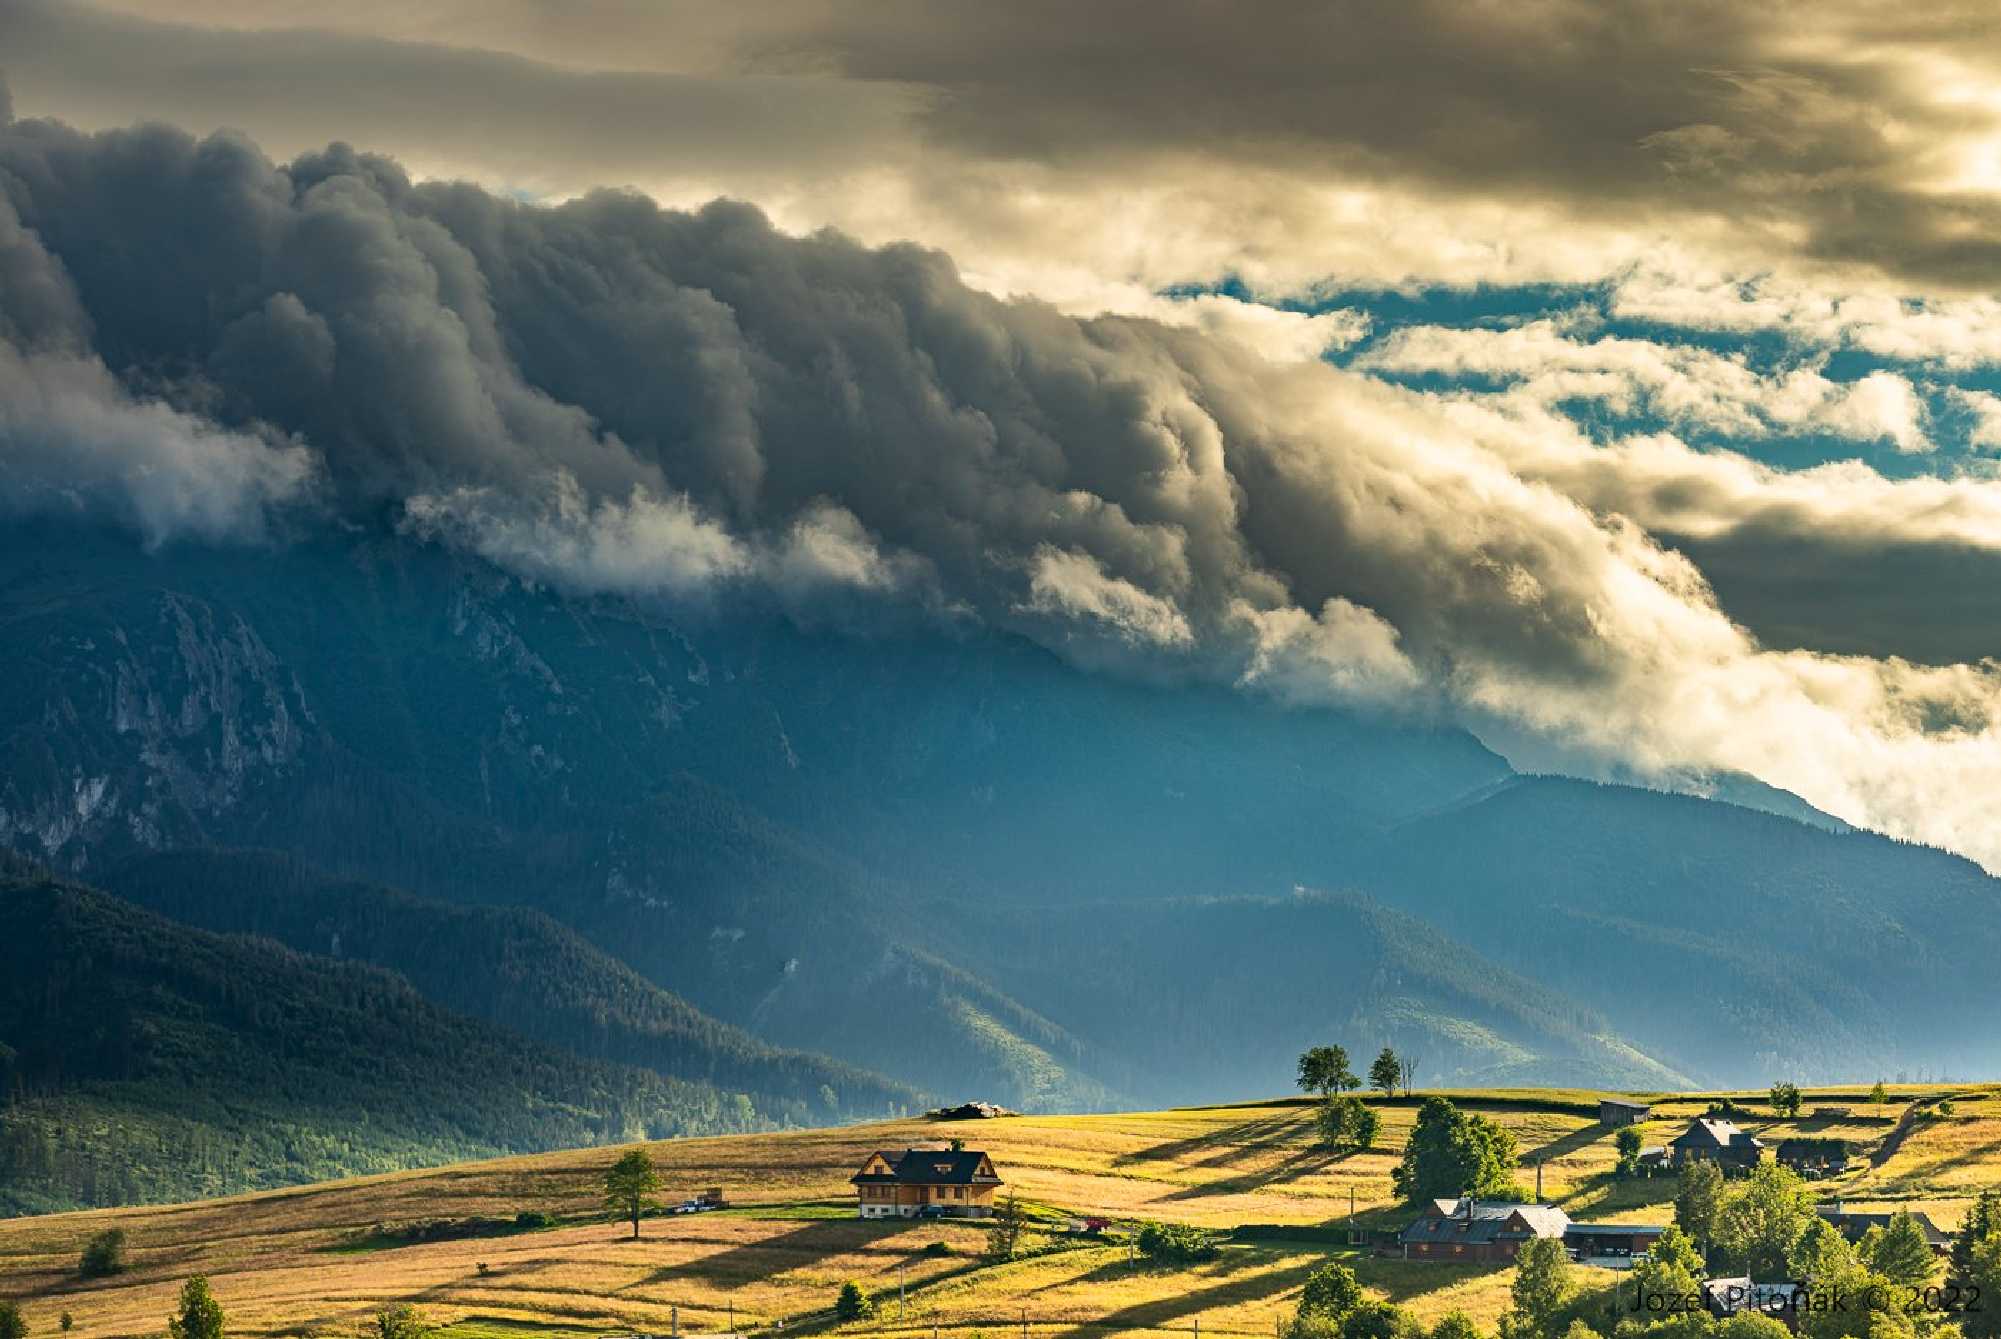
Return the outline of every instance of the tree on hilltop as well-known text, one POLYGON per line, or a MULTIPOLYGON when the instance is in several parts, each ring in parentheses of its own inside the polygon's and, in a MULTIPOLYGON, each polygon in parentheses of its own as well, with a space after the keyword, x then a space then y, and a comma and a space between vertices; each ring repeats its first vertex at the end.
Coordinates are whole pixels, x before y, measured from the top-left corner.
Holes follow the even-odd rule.
POLYGON ((640 1219, 644 1209, 658 1207, 656 1196, 663 1183, 653 1162, 643 1151, 634 1150, 625 1154, 604 1174, 605 1202, 612 1211, 630 1219, 633 1239, 640 1237, 640 1219))

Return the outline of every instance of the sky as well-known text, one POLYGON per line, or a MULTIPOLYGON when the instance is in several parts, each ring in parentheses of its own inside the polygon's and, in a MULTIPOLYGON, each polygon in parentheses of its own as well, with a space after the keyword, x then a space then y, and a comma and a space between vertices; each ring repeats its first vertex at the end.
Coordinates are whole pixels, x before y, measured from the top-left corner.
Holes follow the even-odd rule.
POLYGON ((2001 865, 2001 664, 2001 13, 1990 4, 1484 3, 759 3, 498 0, 434 5, 0 0, 0 512, 110 520, 149 544, 276 545, 317 524, 381 523, 563 590, 708 605, 768 599, 800 616, 977 621, 1039 640, 1090 671, 1228 680, 1252 694, 1466 723, 1522 764, 1699 789, 1718 774, 1750 774, 1850 821, 2001 865))

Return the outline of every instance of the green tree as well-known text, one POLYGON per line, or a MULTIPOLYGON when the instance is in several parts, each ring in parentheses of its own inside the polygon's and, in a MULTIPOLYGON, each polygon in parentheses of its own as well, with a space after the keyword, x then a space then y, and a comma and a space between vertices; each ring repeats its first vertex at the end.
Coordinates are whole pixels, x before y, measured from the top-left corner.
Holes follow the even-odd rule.
POLYGON ((1693 1241, 1704 1255, 1715 1242, 1718 1220, 1724 1201, 1724 1180, 1721 1170, 1710 1160, 1697 1160, 1686 1163, 1679 1173, 1674 1204, 1675 1222, 1693 1241))
POLYGON ((1678 1226, 1670 1225, 1665 1229, 1646 1259, 1637 1263, 1633 1270, 1633 1284, 1639 1297, 1686 1298, 1695 1294, 1705 1273, 1702 1258, 1688 1234, 1678 1226))
POLYGON ((1562 1239, 1550 1237, 1533 1237, 1523 1244, 1516 1258, 1516 1276, 1511 1288, 1511 1309, 1504 1324, 1504 1333, 1510 1339, 1528 1339, 1532 1336, 1554 1339, 1556 1320, 1571 1296, 1571 1261, 1562 1239))
POLYGON ((1402 1078, 1401 1062, 1392 1048, 1385 1046, 1371 1064, 1369 1072, 1370 1085, 1383 1092, 1385 1097, 1394 1097, 1402 1078))
POLYGON ((1963 1219, 1961 1229, 1954 1239, 1949 1260, 1949 1277, 1955 1281, 1963 1282, 1971 1278, 1974 1246, 1990 1232, 2001 1229, 2001 1192, 1989 1187, 1981 1189, 1963 1219))
POLYGON ((17 1303, 11 1300, 0 1300, 0 1339, 25 1339, 28 1332, 27 1324, 17 1303))
POLYGON ((73 1314, 66 1310, 60 1315, 59 1325, 62 1332, 66 1334, 73 1330, 75 1324, 73 1314))
POLYGON ((430 1327, 423 1323, 417 1310, 409 1304, 397 1304, 377 1312, 374 1321, 378 1339, 421 1339, 430 1333, 430 1327))
POLYGON ((1422 1330, 1407 1311, 1390 1303, 1372 1300, 1363 1302, 1348 1312, 1340 1323, 1340 1339, 1422 1339, 1422 1330))
POLYGON ((835 1306, 835 1313, 838 1320, 848 1322, 868 1319, 874 1316, 876 1309, 875 1301, 861 1286, 858 1281, 850 1279, 842 1284, 835 1306))
POLYGON ((639 1239, 641 1215, 646 1208, 658 1208, 657 1194, 663 1184, 657 1169, 646 1153, 640 1150, 632 1150, 623 1155, 606 1173, 604 1179, 605 1201, 610 1211, 630 1219, 633 1239, 639 1239))
POLYGON ((1581 1318, 1573 1318, 1563 1333, 1563 1339, 1601 1339, 1600 1334, 1581 1318))
POLYGON ((1716 1219, 1715 1242, 1736 1269, 1760 1281, 1781 1277, 1814 1216, 1811 1197, 1804 1180, 1794 1172, 1769 1159, 1758 1164, 1740 1190, 1727 1198, 1716 1219))
POLYGON ((989 1262, 1002 1263, 1013 1259, 1018 1251, 1026 1223, 1026 1217, 1012 1191, 997 1205, 992 1215, 983 1254, 989 1262))
POLYGON ((1886 1104, 1888 1097, 1886 1086, 1880 1078, 1872 1087, 1869 1094, 1870 1101, 1879 1109, 1886 1104))
POLYGON ((1429 1339, 1483 1339, 1481 1332, 1472 1318, 1464 1310, 1454 1309, 1442 1316, 1431 1331, 1429 1339))
POLYGON ((126 1235, 123 1230, 114 1228, 97 1233, 85 1245, 79 1259, 79 1273, 86 1278, 106 1277, 122 1272, 126 1267, 125 1255, 126 1235))
POLYGON ((1640 1157, 1643 1147, 1643 1140, 1639 1130, 1632 1126, 1624 1126, 1617 1131, 1614 1142, 1616 1154, 1615 1175, 1625 1179, 1638 1175, 1640 1157))
POLYGON ((1497 1199, 1512 1192, 1512 1173, 1518 1156, 1513 1134, 1485 1117, 1461 1112, 1443 1097, 1425 1098, 1393 1179, 1397 1192, 1406 1202, 1419 1203, 1432 1198, 1466 1194, 1497 1199))
POLYGON ((1324 1101, 1316 1118, 1317 1128, 1321 1144, 1330 1148, 1353 1147, 1363 1149, 1371 1147, 1380 1133, 1381 1119, 1379 1114, 1352 1095, 1331 1096, 1324 1101))
POLYGON ((1936 1271, 1936 1261, 1922 1230, 1912 1215, 1907 1211, 1896 1214, 1870 1244, 1866 1259, 1871 1269, 1897 1284, 1909 1287, 1923 1287, 1931 1282, 1936 1271))
POLYGON ((1312 1047, 1299 1057, 1297 1084, 1304 1091, 1317 1092, 1324 1096, 1347 1091, 1359 1086, 1359 1080, 1351 1073, 1349 1058, 1345 1048, 1338 1045, 1312 1047))
MULTIPOLYGON (((1969 1263, 1961 1281, 1978 1290, 1982 1300, 2001 1298, 2001 1226, 1988 1230, 1975 1241, 1969 1253, 1969 1263)), ((2001 1307, 1990 1304, 1962 1315, 1961 1320, 1967 1339, 1994 1339, 2001 1334, 2001 1307)))
POLYGON ((1716 1339, 1793 1339, 1791 1331, 1778 1318, 1753 1311, 1743 1311, 1724 1320, 1716 1327, 1716 1339))
POLYGON ((207 1276, 196 1275, 185 1282, 180 1293, 177 1312, 168 1321, 168 1333, 172 1339, 223 1339, 225 1331, 225 1315, 222 1307, 211 1294, 207 1276))
POLYGON ((1788 1081, 1780 1081, 1772 1084, 1768 1093, 1768 1103, 1778 1115, 1791 1120, 1799 1114, 1802 1098, 1798 1086, 1788 1081))
POLYGON ((1859 1259, 1854 1249, 1835 1226, 1817 1215, 1809 1224, 1795 1246, 1790 1262, 1789 1274, 1794 1278, 1816 1280, 1843 1277, 1855 1268, 1859 1259))
POLYGON ((1338 1319, 1344 1317, 1363 1301, 1363 1291, 1352 1269, 1342 1263, 1330 1261, 1314 1269, 1305 1281, 1297 1307, 1299 1316, 1320 1315, 1338 1319))

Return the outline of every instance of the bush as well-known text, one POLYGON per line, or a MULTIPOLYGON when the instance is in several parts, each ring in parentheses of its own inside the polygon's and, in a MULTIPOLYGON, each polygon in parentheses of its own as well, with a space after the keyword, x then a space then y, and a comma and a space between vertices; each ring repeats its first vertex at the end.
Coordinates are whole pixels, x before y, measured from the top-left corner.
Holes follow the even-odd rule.
POLYGON ((526 1210, 517 1214, 514 1222, 517 1230, 528 1231, 548 1229, 556 1226, 556 1218, 547 1212, 536 1210, 526 1210))
POLYGON ((106 1277, 123 1272, 126 1267, 125 1250, 126 1236, 122 1229, 109 1229, 91 1238, 82 1251, 79 1263, 79 1273, 86 1278, 106 1277))
POLYGON ((24 1339, 27 1334, 27 1326, 17 1303, 11 1300, 0 1300, 0 1339, 24 1339))
POLYGON ((934 1257, 946 1257, 955 1254, 954 1249, 949 1242, 942 1240, 932 1240, 923 1249, 923 1255, 934 1257))
POLYGON ((1352 1270, 1340 1262, 1328 1262, 1313 1270, 1306 1278, 1298 1304, 1299 1315, 1319 1314, 1338 1320, 1344 1317, 1364 1300, 1363 1291, 1352 1270))
POLYGON ((1166 1263, 1191 1263, 1212 1259, 1219 1253, 1215 1240, 1209 1233, 1186 1225, 1149 1222, 1141 1227, 1136 1240, 1137 1250, 1150 1259, 1166 1263))
POLYGON ((848 1280, 843 1284, 835 1306, 836 1318, 844 1322, 868 1319, 874 1315, 876 1309, 874 1301, 855 1280, 848 1280))
POLYGON ((415 1308, 407 1304, 399 1304, 380 1311, 376 1314, 375 1321, 378 1339, 421 1339, 430 1332, 430 1328, 424 1324, 415 1308))

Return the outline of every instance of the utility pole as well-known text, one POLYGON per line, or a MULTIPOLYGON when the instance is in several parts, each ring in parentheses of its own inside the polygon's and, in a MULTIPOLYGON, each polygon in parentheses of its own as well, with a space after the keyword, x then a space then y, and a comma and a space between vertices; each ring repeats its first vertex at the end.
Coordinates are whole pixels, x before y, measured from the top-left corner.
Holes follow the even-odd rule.
POLYGON ((729 1332, 733 1337, 736 1332, 736 1327, 734 1321, 734 1309, 733 1298, 728 1302, 728 1312, 729 1320, 728 1324, 729 1332))
POLYGON ((678 1305, 674 1305, 670 1310, 672 1331, 673 1339, 679 1339, 678 1312, 678 1305))
POLYGON ((1543 1201, 1543 1159, 1539 1157, 1536 1161, 1536 1202, 1540 1205, 1543 1201))

